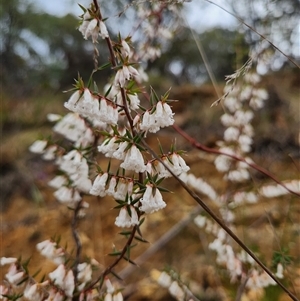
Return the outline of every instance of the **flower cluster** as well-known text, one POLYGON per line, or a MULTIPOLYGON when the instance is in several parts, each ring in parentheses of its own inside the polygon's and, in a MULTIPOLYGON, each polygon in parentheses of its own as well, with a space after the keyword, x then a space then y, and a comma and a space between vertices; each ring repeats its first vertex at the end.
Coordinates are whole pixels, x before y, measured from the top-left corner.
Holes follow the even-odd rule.
MULTIPOLYGON (((251 122, 254 116, 253 110, 259 109, 263 107, 264 102, 268 97, 267 93, 264 89, 256 87, 260 80, 259 74, 249 71, 245 77, 243 84, 236 84, 235 86, 227 85, 225 88, 225 94, 227 95, 224 100, 224 106, 227 112, 221 116, 221 122, 227 128, 224 132, 224 141, 217 142, 221 151, 227 154, 240 156, 251 162, 250 158, 244 156, 251 151, 251 147, 253 140, 254 131, 251 122)), ((248 169, 248 165, 243 162, 237 162, 225 155, 219 155, 215 161, 215 165, 218 171, 226 173, 226 179, 233 182, 243 182, 249 179, 250 175, 248 169)))
MULTIPOLYGON (((221 228, 203 216, 199 215, 194 220, 196 225, 202 229, 204 228, 207 233, 212 233, 216 237, 213 242, 209 243, 209 248, 217 253, 216 262, 221 265, 225 266, 230 275, 231 281, 235 282, 239 279, 248 279, 246 283, 247 287, 252 289, 265 288, 271 285, 276 285, 275 281, 264 271, 261 272, 256 266, 254 259, 244 251, 237 253, 235 251, 229 243, 227 235, 225 231, 221 228), (249 267, 246 270, 246 266, 251 266, 249 267)), ((283 278, 283 267, 280 262, 277 266, 276 276, 279 278, 283 278)))

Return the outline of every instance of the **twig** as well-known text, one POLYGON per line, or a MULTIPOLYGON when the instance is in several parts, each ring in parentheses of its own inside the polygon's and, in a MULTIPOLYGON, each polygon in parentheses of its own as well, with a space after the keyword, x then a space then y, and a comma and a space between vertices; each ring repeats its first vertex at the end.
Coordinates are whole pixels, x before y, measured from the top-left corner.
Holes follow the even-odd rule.
POLYGON ((268 39, 257 31, 256 29, 249 25, 242 19, 235 14, 229 11, 223 7, 209 0, 204 0, 218 7, 235 18, 239 21, 244 25, 254 32, 264 40, 266 40, 269 44, 283 55, 293 64, 297 67, 300 68, 300 65, 299 65, 291 58, 287 55, 281 50, 276 46, 268 39))
POLYGON ((171 127, 177 132, 188 141, 193 146, 205 152, 210 153, 227 156, 237 161, 243 162, 247 164, 247 165, 261 173, 270 178, 275 182, 286 189, 290 193, 300 197, 300 193, 297 192, 292 190, 279 180, 272 174, 267 170, 261 167, 254 163, 248 161, 242 157, 241 157, 231 154, 226 153, 216 149, 207 147, 204 145, 200 143, 190 136, 178 126, 175 124, 171 127))
POLYGON ((299 301, 296 296, 295 296, 275 277, 268 267, 264 265, 260 259, 248 248, 230 228, 206 205, 198 195, 194 192, 177 176, 173 172, 163 161, 160 157, 156 155, 156 154, 144 140, 141 140, 144 146, 151 154, 155 158, 163 164, 164 166, 170 173, 197 203, 219 224, 236 243, 251 256, 258 265, 278 284, 294 301, 299 301))
POLYGON ((82 247, 82 246, 79 234, 77 230, 78 223, 79 219, 79 212, 82 207, 82 201, 80 201, 77 205, 75 209, 74 208, 74 213, 71 225, 73 239, 74 239, 76 247, 76 252, 73 269, 74 278, 77 279, 78 270, 77 269, 78 264, 79 264, 82 247))
MULTIPOLYGON (((202 207, 196 206, 188 216, 184 218, 176 224, 167 232, 163 235, 154 243, 142 254, 134 260, 135 263, 140 266, 141 265, 150 257, 159 250, 166 244, 174 237, 185 227, 202 211, 202 207)), ((135 268, 133 265, 131 265, 122 270, 119 274, 121 277, 123 279, 127 277, 132 273, 135 268)))

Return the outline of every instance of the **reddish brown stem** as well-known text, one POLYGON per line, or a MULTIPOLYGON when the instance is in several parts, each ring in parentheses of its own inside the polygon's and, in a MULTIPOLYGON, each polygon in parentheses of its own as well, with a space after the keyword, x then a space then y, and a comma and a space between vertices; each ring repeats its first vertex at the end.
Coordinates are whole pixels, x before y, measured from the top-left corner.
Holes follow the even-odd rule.
POLYGON ((290 189, 283 183, 279 180, 272 174, 270 172, 254 163, 250 162, 248 162, 245 158, 230 154, 221 151, 213 148, 210 148, 200 143, 190 136, 178 126, 174 124, 172 127, 177 132, 183 137, 192 145, 196 148, 205 152, 210 153, 227 156, 237 161, 243 162, 247 164, 247 165, 261 173, 270 178, 275 182, 286 189, 290 193, 300 197, 300 193, 297 192, 290 189))

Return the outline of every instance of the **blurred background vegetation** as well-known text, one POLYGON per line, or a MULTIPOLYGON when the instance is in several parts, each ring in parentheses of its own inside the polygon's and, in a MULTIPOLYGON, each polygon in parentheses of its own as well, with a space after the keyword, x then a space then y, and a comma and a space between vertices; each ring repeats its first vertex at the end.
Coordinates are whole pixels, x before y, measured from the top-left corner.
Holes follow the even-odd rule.
MULTIPOLYGON (((299 96, 299 70, 286 57, 275 51, 269 43, 261 41, 260 37, 244 25, 236 22, 229 26, 212 28, 193 26, 189 28, 189 15, 185 13, 173 39, 163 45, 163 54, 157 61, 146 63, 150 76, 150 83, 160 92, 173 87, 171 97, 184 100, 174 107, 182 113, 182 118, 178 117, 179 124, 204 143, 212 143, 222 135, 222 129, 217 123, 222 108, 208 111, 209 106, 217 97, 196 43, 200 43, 205 53, 211 69, 219 85, 219 92, 223 89, 225 76, 232 73, 246 62, 250 49, 264 50, 266 55, 260 58, 261 65, 260 71, 267 75, 263 84, 268 90, 270 97, 264 112, 256 115, 263 127, 258 128, 259 138, 253 148, 260 151, 264 148, 268 152, 285 149, 289 153, 297 148, 297 139, 299 124, 298 100, 299 96), (271 135, 275 127, 278 134, 276 138, 271 135)), ((1 113, 1 167, 2 179, 6 184, 6 172, 12 168, 15 172, 16 159, 39 134, 44 136, 51 132, 46 120, 46 113, 64 113, 62 102, 69 97, 61 92, 70 89, 79 71, 84 80, 87 80, 93 67, 93 49, 91 44, 83 39, 77 28, 79 17, 72 14, 64 14, 54 15, 42 10, 37 1, 28 0, 1 1, 0 12, 1 37, 0 52, 1 113)), ((300 14, 299 0, 266 1, 262 0, 242 0, 238 1, 229 0, 226 9, 243 18, 247 24, 255 28, 273 42, 292 59, 300 62, 298 22, 300 14)), ((194 19, 203 12, 208 13, 213 5, 206 1, 186 3, 189 12, 194 19)), ((104 16, 115 16, 129 1, 104 1, 104 16)), ((136 18, 132 9, 119 20, 124 28, 130 28, 136 18)), ((100 87, 105 85, 110 70, 106 69, 95 79, 100 87)), ((108 56, 105 47, 100 49, 99 64, 105 63, 108 56)), ((118 27, 112 21, 108 26, 116 36, 118 27)), ((170 23, 173 16, 168 16, 170 23)))
MULTIPOLYGON (((182 118, 178 117, 179 124, 204 143, 211 143, 222 136, 222 128, 217 124, 222 109, 207 110, 217 96, 210 82, 206 68, 197 46, 199 42, 205 53, 211 69, 218 83, 220 93, 224 84, 224 77, 243 65, 247 59, 250 48, 266 49, 267 57, 261 57, 262 71, 270 78, 263 83, 272 97, 262 115, 258 115, 265 127, 258 130, 262 140, 257 141, 256 149, 263 145, 268 151, 296 145, 296 135, 299 125, 297 109, 299 77, 299 70, 266 42, 261 43, 259 36, 242 24, 233 21, 231 26, 211 28, 194 26, 189 28, 189 12, 194 19, 203 12, 209 13, 212 4, 202 1, 186 2, 186 8, 193 8, 186 11, 173 39, 163 45, 163 54, 157 61, 147 63, 151 84, 159 91, 163 92, 173 86, 171 97, 182 100, 174 109, 183 113, 182 118), (266 140, 275 126, 279 134, 275 146, 266 140), (273 127, 266 128, 273 121, 273 127), (278 89, 281 85, 285 84, 284 88, 278 89)), ((38 6, 39 1, 27 0, 1 1, 0 12, 1 37, 0 52, 1 113, 1 172, 4 183, 9 183, 5 175, 12 167, 15 172, 16 159, 38 135, 46 135, 51 132, 46 120, 46 113, 65 113, 62 103, 69 96, 61 92, 71 89, 79 71, 84 80, 87 80, 93 67, 93 46, 83 39, 77 28, 79 17, 69 13, 54 15, 40 9, 43 5, 38 6)), ((265 35, 294 60, 299 62, 299 41, 298 22, 300 14, 299 0, 264 1, 260 0, 242 0, 238 2, 230 0, 225 8, 243 18, 245 22, 265 35)), ((113 16, 117 22, 116 15, 129 1, 103 1, 104 16, 113 16)), ((130 10, 120 18, 122 28, 130 28, 135 19, 135 10, 130 10)), ((99 87, 104 86, 111 71, 107 69, 95 78, 99 87)), ((105 46, 100 49, 99 64, 105 63, 108 56, 105 46)), ((117 36, 118 26, 111 21, 108 28, 117 36)), ((172 16, 168 16, 171 25, 172 16)), ((6 198, 5 192, 1 197, 6 198)))
MULTIPOLYGON (((51 132, 51 126, 46 119, 47 113, 65 113, 63 102, 70 96, 61 92, 71 88, 78 73, 87 81, 93 66, 93 49, 91 43, 84 40, 76 28, 79 20, 78 16, 68 14, 56 16, 40 10, 34 0, 11 0, 1 1, 0 8, 1 41, 0 48, 1 120, 0 184, 1 192, 1 209, 8 209, 14 200, 18 200, 3 220, 5 229, 11 233, 21 225, 25 227, 19 234, 10 235, 12 240, 5 239, 6 249, 22 252, 25 245, 15 246, 14 242, 24 240, 31 245, 30 254, 42 234, 38 231, 24 235, 28 227, 40 223, 42 229, 46 223, 38 219, 28 206, 29 202, 38 205, 49 200, 54 204, 51 208, 56 208, 57 204, 53 198, 51 189, 46 188, 46 183, 54 172, 53 164, 47 164, 28 152, 28 146, 39 137, 47 137, 51 132), (14 217, 23 221, 18 224, 13 221, 14 217)), ((156 90, 164 92, 172 85, 171 97, 181 101, 174 104, 176 122, 191 135, 206 145, 215 146, 215 141, 222 138, 223 129, 220 125, 219 118, 222 113, 222 106, 210 110, 210 105, 218 98, 208 76, 205 65, 199 51, 195 39, 200 42, 221 92, 224 85, 224 77, 232 73, 246 62, 250 49, 265 50, 266 56, 261 57, 259 69, 265 76, 261 84, 268 90, 269 98, 264 109, 255 114, 256 132, 252 155, 257 162, 276 174, 283 180, 299 175, 299 129, 300 125, 299 116, 299 70, 266 42, 261 43, 261 38, 248 28, 236 21, 230 26, 213 28, 199 27, 192 22, 192 29, 188 26, 189 16, 185 14, 186 19, 178 28, 174 39, 164 44, 162 57, 154 62, 148 62, 150 83, 156 90)), ((295 61, 300 61, 299 44, 299 28, 300 6, 298 0, 275 0, 271 1, 259 0, 227 0, 226 8, 242 18, 246 23, 255 28, 273 42, 295 61)), ((104 1, 104 16, 116 15, 129 0, 104 1)), ((194 15, 199 15, 199 24, 204 12, 209 14, 212 4, 195 0, 185 6, 193 5, 194 15)), ((99 87, 104 87, 111 70, 105 70, 96 79, 99 87)), ((122 27, 130 26, 134 20, 134 11, 130 11, 129 17, 121 16, 122 27)), ((105 63, 108 56, 104 46, 100 51, 99 64, 105 63)), ((220 179, 220 175, 212 174, 209 167, 204 167, 203 172, 209 174, 212 180, 220 179)), ((109 28, 117 36, 117 28, 113 23, 109 23, 109 28)), ((50 219, 50 225, 56 220, 57 216, 50 219)), ((281 202, 277 212, 282 213, 281 202)), ((46 209, 45 218, 50 213, 46 209)), ((262 179, 255 175, 258 182, 262 179)), ((198 151, 195 157, 199 160, 198 151)), ((202 161, 201 166, 207 166, 202 161)))

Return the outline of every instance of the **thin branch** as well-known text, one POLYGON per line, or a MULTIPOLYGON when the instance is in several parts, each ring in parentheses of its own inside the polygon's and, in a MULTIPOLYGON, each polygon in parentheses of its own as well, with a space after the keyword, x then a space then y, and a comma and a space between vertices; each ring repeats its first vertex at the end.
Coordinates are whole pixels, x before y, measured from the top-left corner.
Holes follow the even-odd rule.
MULTIPOLYGON (((196 206, 192 211, 187 217, 185 217, 173 226, 170 230, 165 233, 142 254, 134 260, 135 263, 140 266, 141 265, 145 262, 155 253, 159 250, 173 238, 185 227, 202 211, 202 207, 196 206)), ((119 274, 122 278, 123 279, 127 277, 132 273, 135 268, 135 266, 131 265, 121 271, 119 274)))
POLYGON ((300 193, 297 192, 292 190, 279 180, 272 174, 267 170, 263 168, 252 162, 247 161, 245 158, 230 154, 221 151, 216 149, 207 147, 204 145, 200 143, 190 136, 178 126, 174 124, 172 127, 177 132, 189 142, 190 144, 198 149, 208 153, 210 153, 227 156, 237 161, 239 161, 247 164, 247 165, 261 173, 270 178, 275 182, 286 189, 290 193, 300 197, 300 193))
POLYGON ((73 239, 74 239, 76 247, 76 252, 73 269, 74 278, 77 279, 78 270, 77 269, 78 264, 79 264, 81 252, 82 250, 82 246, 79 234, 77 229, 79 218, 79 212, 82 208, 82 201, 80 201, 77 205, 75 209, 74 208, 74 213, 71 225, 73 239))
POLYGON ((86 288, 85 287, 85 291, 89 291, 89 290, 94 288, 98 282, 106 276, 110 274, 113 269, 124 257, 134 238, 138 226, 134 226, 134 227, 124 247, 123 248, 121 253, 115 261, 101 273, 101 275, 86 288))
POLYGON ((278 284, 294 301, 299 301, 296 296, 295 296, 277 279, 269 269, 239 238, 223 221, 223 220, 216 215, 202 200, 197 194, 193 191, 177 176, 173 172, 163 161, 160 157, 156 155, 156 154, 144 140, 141 140, 144 146, 154 158, 161 162, 164 166, 170 173, 197 203, 210 215, 213 220, 219 224, 236 243, 251 256, 258 265, 278 284))
POLYGON ((269 44, 283 55, 293 64, 297 67, 300 68, 300 65, 299 65, 291 58, 287 55, 281 50, 276 46, 268 39, 257 31, 256 29, 249 25, 242 19, 235 14, 229 11, 223 7, 209 0, 204 0, 218 7, 235 18, 240 22, 258 35, 261 39, 266 40, 269 44))

